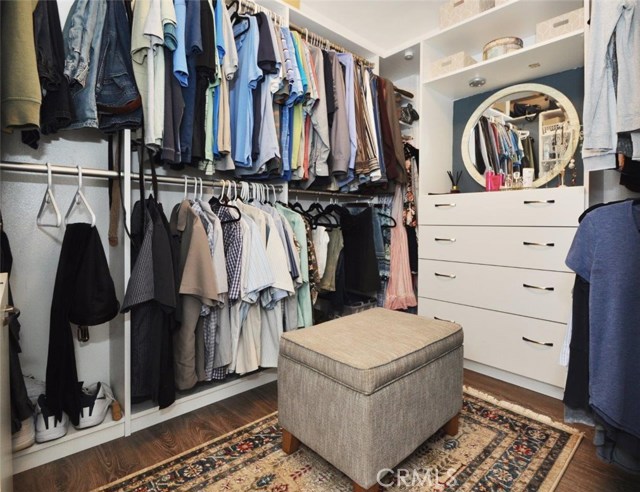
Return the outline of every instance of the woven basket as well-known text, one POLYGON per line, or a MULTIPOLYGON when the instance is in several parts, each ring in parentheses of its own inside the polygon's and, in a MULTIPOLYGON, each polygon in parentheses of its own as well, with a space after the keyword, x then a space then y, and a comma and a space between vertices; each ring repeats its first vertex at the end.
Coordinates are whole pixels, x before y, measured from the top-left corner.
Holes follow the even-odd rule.
POLYGON ((523 48, 523 40, 516 37, 504 37, 493 40, 485 45, 483 48, 483 60, 486 60, 500 56, 523 48))

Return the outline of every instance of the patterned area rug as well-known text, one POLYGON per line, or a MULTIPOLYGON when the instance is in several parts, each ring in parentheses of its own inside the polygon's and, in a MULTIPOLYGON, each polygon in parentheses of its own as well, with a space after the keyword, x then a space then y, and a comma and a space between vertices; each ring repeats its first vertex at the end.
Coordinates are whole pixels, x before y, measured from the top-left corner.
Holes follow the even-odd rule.
MULTIPOLYGON (((498 400, 466 386, 458 436, 450 437, 440 431, 422 445, 391 473, 380 479, 387 491, 409 490, 419 492, 464 491, 484 492, 495 491, 550 491, 554 490, 583 436, 576 430, 519 406, 498 400)), ((97 490, 113 492, 203 491, 322 492, 351 492, 352 485, 349 479, 309 449, 303 446, 289 457, 281 451, 281 431, 275 413, 240 429, 97 490)))

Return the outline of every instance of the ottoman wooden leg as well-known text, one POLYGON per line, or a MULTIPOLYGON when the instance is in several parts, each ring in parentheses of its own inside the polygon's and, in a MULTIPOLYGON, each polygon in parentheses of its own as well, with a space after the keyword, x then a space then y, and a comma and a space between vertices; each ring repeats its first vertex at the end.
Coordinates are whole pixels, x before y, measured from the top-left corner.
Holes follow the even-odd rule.
POLYGON ((459 428, 459 414, 457 414, 445 424, 443 428, 446 434, 450 436, 454 436, 457 435, 459 428))
POLYGON ((300 445, 300 441, 292 434, 284 429, 282 431, 282 449, 284 453, 288 455, 293 453, 298 450, 300 445))
POLYGON ((376 484, 371 487, 367 489, 364 488, 357 484, 357 483, 353 482, 353 492, 379 492, 380 490, 380 485, 376 484))

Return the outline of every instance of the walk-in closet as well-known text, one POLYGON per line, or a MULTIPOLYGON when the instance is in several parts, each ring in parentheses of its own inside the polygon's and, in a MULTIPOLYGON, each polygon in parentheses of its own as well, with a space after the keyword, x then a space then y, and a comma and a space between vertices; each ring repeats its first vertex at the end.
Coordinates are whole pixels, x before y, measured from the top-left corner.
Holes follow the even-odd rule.
POLYGON ((640 369, 633 347, 637 342, 637 244, 633 240, 640 218, 638 79, 640 0, 432 0, 428 1, 246 0, 7 0, 0 2, 0 300, 4 320, 0 341, 0 492, 15 491, 377 491, 525 490, 551 492, 640 490, 640 417, 634 397, 640 369))

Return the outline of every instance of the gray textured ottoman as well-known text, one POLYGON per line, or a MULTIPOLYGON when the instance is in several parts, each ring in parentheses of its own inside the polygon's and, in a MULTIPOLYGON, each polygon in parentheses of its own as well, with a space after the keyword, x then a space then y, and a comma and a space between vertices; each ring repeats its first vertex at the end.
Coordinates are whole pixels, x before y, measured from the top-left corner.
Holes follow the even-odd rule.
POLYGON ((457 434, 457 417, 462 405, 463 368, 462 329, 455 324, 382 309, 373 309, 312 327, 284 334, 281 339, 278 372, 279 420, 283 430, 283 451, 293 453, 302 442, 352 479, 355 491, 377 490, 378 471, 396 466, 443 425, 447 434, 457 434))

